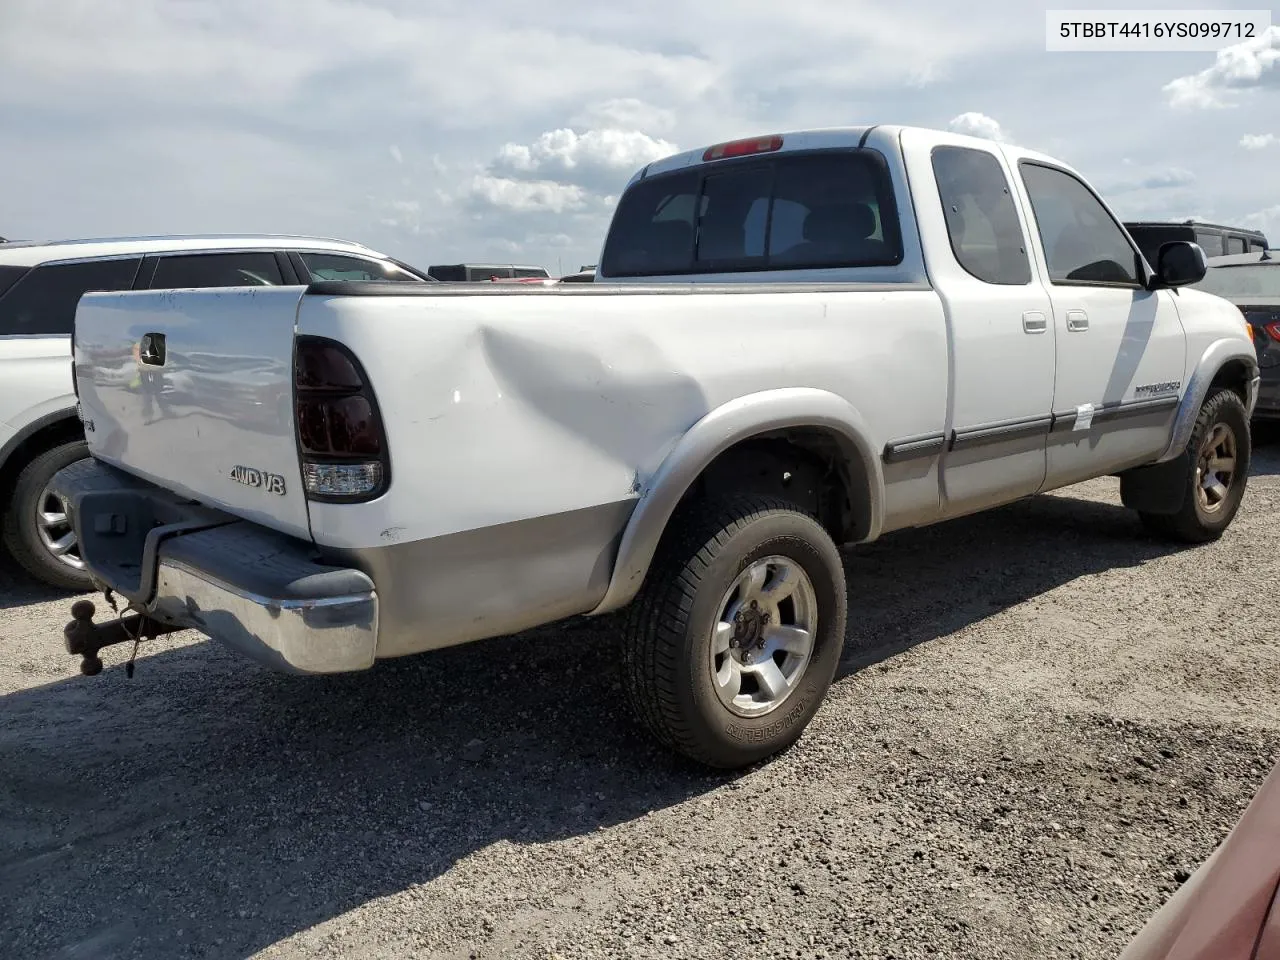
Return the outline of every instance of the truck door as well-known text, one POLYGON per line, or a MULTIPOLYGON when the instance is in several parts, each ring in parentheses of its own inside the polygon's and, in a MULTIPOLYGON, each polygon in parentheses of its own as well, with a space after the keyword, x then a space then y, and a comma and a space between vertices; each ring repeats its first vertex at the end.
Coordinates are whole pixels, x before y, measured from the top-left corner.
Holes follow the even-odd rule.
POLYGON ((1045 480, 1045 450, 1051 420, 1055 338, 1048 295, 1033 275, 1027 235, 1010 188, 1010 170, 998 148, 978 148, 973 141, 907 130, 903 136, 930 275, 945 307, 952 352, 952 384, 942 476, 942 512, 951 517, 1037 492, 1045 480))
POLYGON ((1037 228, 1038 261, 1047 278, 1056 332, 1057 363, 1053 401, 1054 423, 1049 443, 1046 488, 1058 487, 1149 461, 1167 446, 1183 378, 1186 347, 1183 329, 1170 290, 1147 291, 1140 255, 1116 219, 1082 180, 1064 169, 1025 158, 1019 162, 1020 179, 1037 228))

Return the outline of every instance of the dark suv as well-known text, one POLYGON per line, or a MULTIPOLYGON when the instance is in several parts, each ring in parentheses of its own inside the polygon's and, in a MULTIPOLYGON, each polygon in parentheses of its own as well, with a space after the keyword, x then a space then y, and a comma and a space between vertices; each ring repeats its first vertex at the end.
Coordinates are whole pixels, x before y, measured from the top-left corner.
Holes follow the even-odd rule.
POLYGON ((1257 418, 1280 419, 1280 249, 1233 256, 1212 257, 1208 259, 1209 269, 1204 279, 1195 288, 1227 299, 1239 307, 1250 324, 1259 362, 1261 382, 1255 414, 1257 418))
POLYGON ((1174 222, 1145 221, 1124 223, 1125 227, 1136 242, 1149 264, 1156 266, 1160 246, 1171 241, 1186 241, 1198 244, 1209 258, 1250 253, 1260 254, 1268 248, 1267 238, 1262 232, 1241 228, 1194 221, 1174 222))

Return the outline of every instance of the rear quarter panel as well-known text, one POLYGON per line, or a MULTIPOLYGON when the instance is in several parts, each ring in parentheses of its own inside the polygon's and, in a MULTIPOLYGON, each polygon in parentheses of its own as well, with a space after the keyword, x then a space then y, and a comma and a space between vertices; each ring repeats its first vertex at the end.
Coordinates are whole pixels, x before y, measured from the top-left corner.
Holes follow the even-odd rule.
MULTIPOLYGON (((395 656, 515 631, 592 610, 606 594, 622 530, 650 478, 683 433, 712 410, 747 394, 795 386, 825 389, 848 400, 872 428, 871 447, 942 428, 947 402, 946 338, 940 301, 932 291, 653 293, 634 288, 598 293, 584 286, 567 295, 550 288, 516 296, 305 297, 299 312, 299 333, 331 337, 351 347, 369 376, 387 427, 392 480, 386 495, 365 504, 310 504, 311 529, 317 543, 372 575, 381 596, 378 657, 395 656)), ((935 517, 938 505, 936 458, 885 467, 885 517, 935 517)))
MULTIPOLYGON (((432 537, 634 499, 677 439, 706 413, 739 396, 775 388, 801 386, 828 390, 847 399, 873 427, 876 450, 888 440, 941 429, 947 399, 947 353, 941 305, 931 290, 658 295, 633 288, 624 294, 493 297, 306 297, 299 313, 299 333, 333 337, 349 345, 366 367, 386 420, 392 463, 392 486, 386 497, 361 505, 312 504, 312 524, 318 543, 353 548, 432 537)), ((915 493, 887 501, 891 513, 936 501, 936 485, 925 483, 915 493)))
POLYGON ((76 404, 71 374, 70 336, 0 336, 0 420, 16 432, 47 415, 63 411, 72 412, 76 404))

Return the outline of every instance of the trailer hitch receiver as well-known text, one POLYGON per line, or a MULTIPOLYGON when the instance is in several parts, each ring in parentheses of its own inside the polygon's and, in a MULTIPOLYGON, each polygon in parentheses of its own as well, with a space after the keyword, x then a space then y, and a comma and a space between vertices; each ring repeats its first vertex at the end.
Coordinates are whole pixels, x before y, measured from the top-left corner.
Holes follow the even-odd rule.
MULTIPOLYGON (((95 676, 103 670, 103 663, 98 655, 101 648, 123 642, 132 642, 136 644, 142 640, 181 630, 182 628, 161 623, 143 614, 132 614, 98 624, 92 622, 97 609, 90 600, 79 600, 71 606, 72 620, 64 628, 65 645, 69 654, 81 657, 80 671, 87 676, 95 676)), ((133 659, 129 660, 126 673, 132 677, 133 659)))

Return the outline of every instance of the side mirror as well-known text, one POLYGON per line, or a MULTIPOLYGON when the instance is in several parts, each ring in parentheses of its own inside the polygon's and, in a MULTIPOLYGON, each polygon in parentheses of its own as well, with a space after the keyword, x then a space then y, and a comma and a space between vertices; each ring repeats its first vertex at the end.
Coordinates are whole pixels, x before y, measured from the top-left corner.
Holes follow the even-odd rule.
POLYGON ((1185 241, 1171 241, 1163 244, 1158 251, 1156 274, 1160 286, 1175 287, 1197 283, 1204 279, 1208 270, 1206 256, 1202 248, 1196 243, 1185 241))

